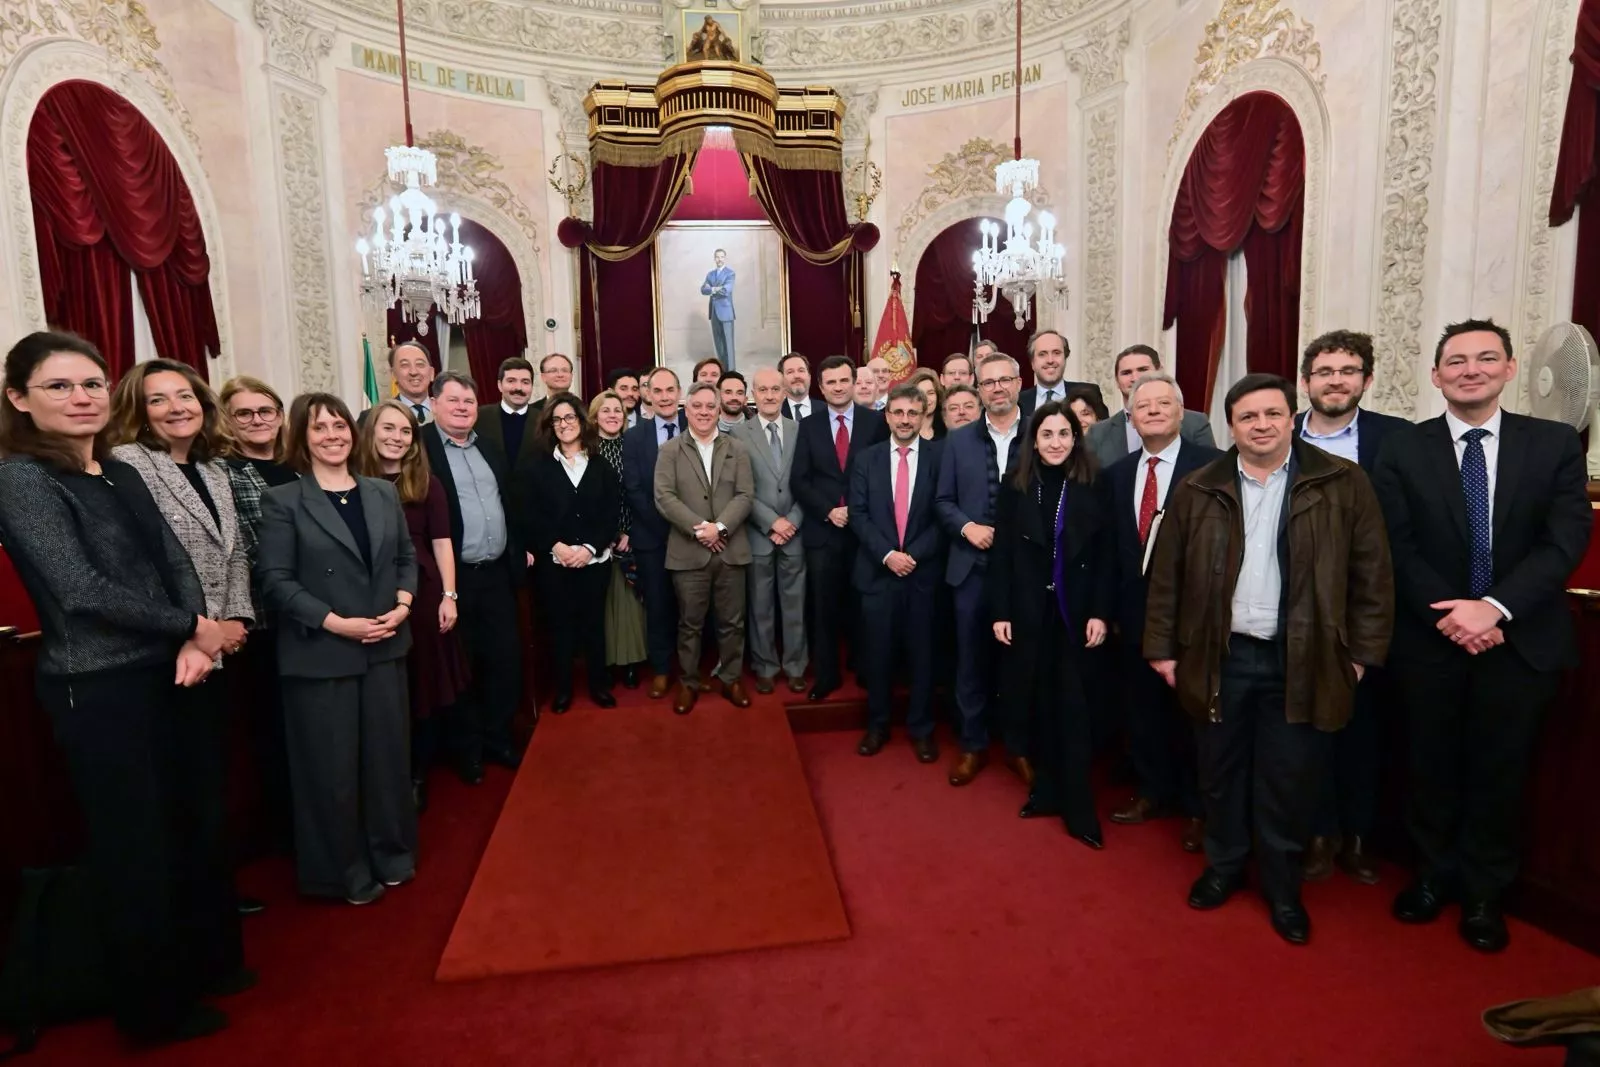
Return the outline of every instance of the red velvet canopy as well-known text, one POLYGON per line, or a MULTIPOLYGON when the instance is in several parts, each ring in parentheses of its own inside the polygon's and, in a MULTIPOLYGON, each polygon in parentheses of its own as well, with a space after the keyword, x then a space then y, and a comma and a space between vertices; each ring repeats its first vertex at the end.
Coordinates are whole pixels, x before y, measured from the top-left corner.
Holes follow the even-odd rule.
POLYGON ((1228 259, 1242 249, 1249 279, 1246 300, 1248 366, 1253 371, 1267 371, 1294 378, 1298 343, 1305 156, 1300 126, 1286 102, 1268 93, 1249 93, 1230 103, 1208 126, 1187 163, 1175 201, 1169 234, 1169 259, 1164 326, 1177 326, 1175 378, 1190 401, 1201 407, 1211 398, 1226 318, 1224 292, 1228 259))
POLYGON ((78 81, 60 84, 44 95, 29 127, 27 154, 47 321, 82 334, 100 348, 116 374, 133 365, 134 357, 131 271, 135 274, 159 355, 183 361, 207 375, 207 353, 218 354, 221 344, 209 287, 210 263, 195 204, 175 159, 155 130, 130 102, 98 84, 78 81))
POLYGON ((1600 332, 1600 210, 1590 210, 1595 203, 1595 178, 1600 172, 1600 137, 1596 136, 1600 118, 1600 0, 1583 0, 1579 12, 1572 56, 1573 74, 1570 86, 1549 213, 1550 226, 1561 226, 1578 213, 1578 237, 1572 319, 1594 333, 1600 332))

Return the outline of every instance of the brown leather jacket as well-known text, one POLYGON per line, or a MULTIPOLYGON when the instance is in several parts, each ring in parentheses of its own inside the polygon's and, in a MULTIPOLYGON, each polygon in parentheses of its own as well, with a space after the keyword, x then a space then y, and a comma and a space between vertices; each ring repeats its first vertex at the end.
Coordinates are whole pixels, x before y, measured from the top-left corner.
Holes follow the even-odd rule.
MULTIPOLYGON (((1384 520, 1367 476, 1354 464, 1332 456, 1296 437, 1292 443, 1291 483, 1285 496, 1287 555, 1280 637, 1286 648, 1286 712, 1289 723, 1311 723, 1319 730, 1336 731, 1349 721, 1356 679, 1352 662, 1380 666, 1386 656, 1394 622, 1393 576, 1384 520)), ((1150 569, 1143 652, 1147 660, 1176 660, 1176 691, 1184 711, 1200 721, 1220 721, 1219 687, 1231 628, 1231 603, 1243 556, 1243 517, 1238 485, 1238 449, 1232 449, 1171 490, 1150 569)))

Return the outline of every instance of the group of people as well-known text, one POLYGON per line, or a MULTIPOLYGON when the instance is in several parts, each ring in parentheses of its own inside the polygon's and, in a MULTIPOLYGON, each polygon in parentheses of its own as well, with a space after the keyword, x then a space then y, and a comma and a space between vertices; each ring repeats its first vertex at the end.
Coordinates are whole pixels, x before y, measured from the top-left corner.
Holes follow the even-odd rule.
POLYGON ((1423 923, 1460 901, 1462 937, 1487 952, 1507 943, 1499 901, 1516 874, 1518 800, 1542 713, 1577 653, 1562 594, 1591 526, 1578 438, 1568 427, 1502 411, 1498 397, 1516 374, 1510 335, 1489 320, 1452 324, 1437 343, 1433 375, 1447 413, 1415 426, 1359 407, 1374 374, 1371 338, 1348 330, 1322 335, 1305 349, 1298 384, 1257 373, 1233 383, 1223 404, 1235 447, 1223 454, 1151 346, 1130 345, 1114 361, 1123 410, 1109 416, 1097 386, 1066 381, 1067 339, 1047 330, 1029 339, 1030 388, 1018 360, 985 343, 894 383, 886 365, 791 354, 746 376, 704 359, 685 384, 673 369, 617 370, 587 403, 573 391, 570 358, 507 359, 498 370, 499 403, 479 404, 477 384, 406 343, 388 353, 397 395, 356 417, 336 395, 306 393, 287 408, 267 382, 237 377, 215 393, 192 367, 163 359, 138 364, 114 382, 96 349, 71 334, 32 333, 8 353, 0 418, 0 536, 42 618, 39 685, 84 811, 123 1028, 154 1041, 212 1032, 227 1020, 206 998, 249 987, 223 821, 227 687, 270 693, 277 713, 259 726, 265 788, 283 791, 302 893, 365 905, 413 878, 428 768, 446 755, 465 782, 482 782, 484 762, 519 765, 512 721, 525 685, 517 590, 526 583, 553 657, 553 713, 569 711, 579 655, 591 703, 611 709, 618 680, 686 716, 710 692, 741 708, 778 687, 824 702, 853 670, 868 692, 860 755, 877 756, 891 740, 891 695, 903 668, 909 696, 905 730, 917 761, 936 763, 935 688, 947 691, 958 752, 947 781, 964 787, 985 770, 994 740, 1027 792, 1022 818, 1060 818, 1069 836, 1097 851, 1106 844, 1089 774, 1108 708, 1124 739, 1138 791, 1109 818, 1125 826, 1181 817, 1183 847, 1207 859, 1188 903, 1215 909, 1241 888, 1252 853, 1274 930, 1292 944, 1310 937, 1299 886, 1338 867, 1369 884, 1383 717, 1404 714, 1410 741, 1410 827, 1420 862, 1393 913, 1423 923))

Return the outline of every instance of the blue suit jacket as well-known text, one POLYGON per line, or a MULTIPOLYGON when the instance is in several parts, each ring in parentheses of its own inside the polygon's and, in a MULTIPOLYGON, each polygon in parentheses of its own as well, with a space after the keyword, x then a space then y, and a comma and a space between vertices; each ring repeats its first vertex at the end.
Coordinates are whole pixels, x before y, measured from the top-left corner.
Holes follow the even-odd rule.
POLYGON ((725 266, 709 271, 701 288, 701 294, 709 296, 708 309, 708 318, 718 321, 734 321, 733 291, 735 272, 730 268, 725 266), (713 296, 712 289, 718 286, 725 287, 726 293, 713 296))
POLYGON ((904 548, 900 547, 895 517, 889 441, 880 441, 862 452, 852 465, 849 496, 850 528, 855 531, 859 545, 854 570, 854 586, 862 592, 878 592, 901 580, 929 590, 937 584, 940 571, 938 564, 944 541, 934 511, 934 500, 943 442, 923 440, 919 445, 918 463, 908 516, 904 548), (898 578, 881 562, 887 553, 898 548, 914 558, 918 565, 907 579, 898 578))
MULTIPOLYGON (((1362 409, 1357 422, 1358 441, 1357 445, 1358 465, 1370 476, 1379 455, 1382 444, 1394 430, 1413 425, 1404 419, 1362 409)), ((1295 415, 1293 424, 1295 437, 1300 437, 1307 413, 1301 412, 1295 415)))
MULTIPOLYGON (((654 497, 654 474, 659 448, 655 418, 650 418, 627 430, 623 437, 623 494, 632 516, 629 541, 636 550, 664 549, 670 525, 659 514, 654 497)), ((678 433, 685 432, 688 423, 681 409, 678 413, 678 433)))
MULTIPOLYGON (((950 544, 945 580, 952 586, 959 585, 974 571, 981 573, 986 565, 987 553, 974 548, 959 532, 969 522, 993 526, 996 514, 991 504, 990 443, 985 416, 975 421, 950 432, 944 440, 944 457, 940 465, 935 507, 938 520, 950 544)), ((1011 455, 997 458, 1002 474, 1013 462, 1026 428, 1025 417, 1019 417, 1018 432, 1012 443, 1011 455)))

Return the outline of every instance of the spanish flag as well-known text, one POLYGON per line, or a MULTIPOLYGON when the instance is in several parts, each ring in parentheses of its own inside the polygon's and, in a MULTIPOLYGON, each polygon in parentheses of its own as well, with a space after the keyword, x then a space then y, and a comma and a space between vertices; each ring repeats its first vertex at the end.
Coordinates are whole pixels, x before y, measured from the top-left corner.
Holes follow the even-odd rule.
POLYGON ((901 278, 899 270, 891 270, 892 286, 881 317, 870 358, 884 358, 892 373, 891 382, 898 383, 906 379, 916 368, 916 357, 912 346, 909 324, 901 296, 901 278))

